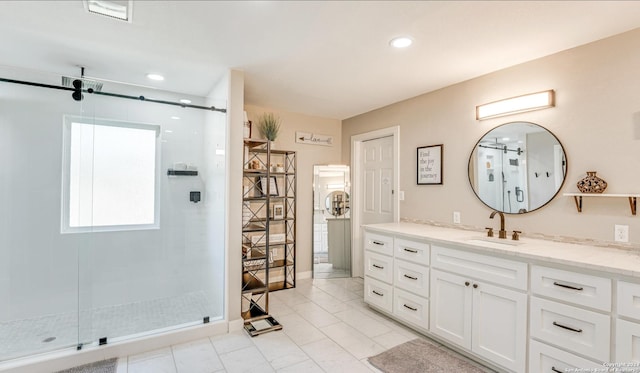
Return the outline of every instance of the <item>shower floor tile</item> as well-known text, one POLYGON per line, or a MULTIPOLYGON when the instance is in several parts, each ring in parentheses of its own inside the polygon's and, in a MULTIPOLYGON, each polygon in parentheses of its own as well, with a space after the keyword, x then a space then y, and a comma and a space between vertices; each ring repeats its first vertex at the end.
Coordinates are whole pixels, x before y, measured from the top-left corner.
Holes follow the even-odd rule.
POLYGON ((191 322, 202 320, 204 316, 215 317, 208 312, 212 307, 208 304, 204 292, 195 292, 169 298, 164 298, 81 311, 79 318, 77 312, 40 316, 36 318, 8 321, 0 324, 0 361, 23 356, 75 346, 81 341, 88 343, 97 342, 99 338, 105 337, 109 339, 128 336, 191 322))

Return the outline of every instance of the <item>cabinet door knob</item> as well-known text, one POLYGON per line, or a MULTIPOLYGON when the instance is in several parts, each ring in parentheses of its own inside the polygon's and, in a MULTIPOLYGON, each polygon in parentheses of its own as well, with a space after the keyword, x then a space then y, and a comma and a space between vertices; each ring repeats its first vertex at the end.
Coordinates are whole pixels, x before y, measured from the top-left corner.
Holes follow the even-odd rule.
POLYGON ((467 280, 465 283, 465 286, 469 286, 470 284, 469 280, 468 282, 467 280))
POLYGON ((474 288, 478 288, 478 284, 475 284, 474 282, 473 287, 474 288))

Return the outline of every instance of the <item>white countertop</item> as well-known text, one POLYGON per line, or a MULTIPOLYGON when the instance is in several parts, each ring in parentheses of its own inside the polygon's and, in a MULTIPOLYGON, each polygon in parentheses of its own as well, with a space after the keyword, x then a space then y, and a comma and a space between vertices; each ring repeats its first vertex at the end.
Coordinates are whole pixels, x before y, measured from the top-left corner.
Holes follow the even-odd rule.
MULTIPOLYGON (((519 241, 512 241, 510 231, 507 239, 489 238, 481 232, 456 229, 423 224, 402 222, 400 223, 390 223, 366 225, 367 230, 385 233, 399 234, 416 238, 429 240, 433 243, 451 244, 478 252, 492 253, 519 258, 560 264, 640 278, 640 252, 631 250, 543 240, 521 237, 519 241), (509 243, 517 243, 517 245, 509 245, 509 243)), ((494 230, 496 237, 498 232, 494 230)))

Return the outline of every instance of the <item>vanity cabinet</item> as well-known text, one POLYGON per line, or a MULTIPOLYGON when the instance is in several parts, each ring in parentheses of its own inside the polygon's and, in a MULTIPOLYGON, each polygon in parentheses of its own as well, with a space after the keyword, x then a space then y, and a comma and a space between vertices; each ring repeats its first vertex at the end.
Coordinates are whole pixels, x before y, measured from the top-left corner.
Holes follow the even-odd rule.
POLYGON ((617 292, 617 302, 618 318, 616 321, 616 352, 615 361, 626 362, 640 362, 640 284, 623 281, 618 281, 617 292))
POLYGON ((493 242, 484 246, 469 232, 410 223, 378 224, 365 229, 365 303, 405 324, 499 370, 535 373, 551 373, 605 369, 609 363, 619 363, 621 368, 640 365, 640 277, 636 272, 640 265, 640 256, 634 253, 585 245, 580 246, 530 239, 523 243, 497 245, 493 242))
MULTIPOLYGON (((568 366, 573 366, 572 361, 580 361, 579 355, 595 360, 600 363, 610 361, 611 324, 612 286, 611 279, 581 273, 534 265, 531 270, 531 287, 532 295, 530 305, 530 337, 545 345, 547 351, 555 351, 556 359, 562 361, 568 366)), ((531 349, 530 371, 535 372, 539 363, 534 356, 539 353, 531 349)))
POLYGON ((365 266, 364 270, 365 278, 365 302, 389 314, 399 320, 417 329, 424 331, 428 331, 429 315, 429 244, 412 238, 394 235, 387 235, 370 232, 365 232, 364 238, 365 246, 364 258, 365 266))
POLYGON ((431 263, 430 332, 471 351, 499 365, 516 372, 524 371, 526 356, 527 295, 526 291, 527 264, 436 246, 432 246, 431 263), (490 283, 499 278, 504 279, 497 283, 514 287, 513 289, 490 283))
POLYGON ((384 235, 365 231, 364 238, 364 301, 369 304, 385 312, 389 313, 393 313, 393 236, 384 235))

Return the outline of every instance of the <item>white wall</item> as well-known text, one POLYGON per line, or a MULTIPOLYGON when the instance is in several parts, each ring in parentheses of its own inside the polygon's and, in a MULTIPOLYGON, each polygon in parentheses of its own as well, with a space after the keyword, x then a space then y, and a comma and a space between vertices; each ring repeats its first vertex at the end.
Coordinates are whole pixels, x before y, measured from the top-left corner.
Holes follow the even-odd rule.
POLYGON ((297 235, 297 248, 296 268, 297 274, 312 271, 313 187, 313 164, 340 164, 342 143, 341 130, 341 121, 336 119, 314 117, 296 113, 279 111, 272 109, 250 105, 245 105, 245 109, 254 127, 252 135, 255 139, 261 137, 256 129, 259 117, 264 113, 273 113, 281 118, 281 132, 276 141, 278 149, 292 150, 297 152, 297 219, 296 223, 297 235), (324 146, 295 143, 295 131, 310 132, 325 135, 333 136, 334 146, 324 146))
MULTIPOLYGON (((568 161, 568 176, 560 193, 577 191, 575 183, 593 169, 609 183, 609 193, 640 193, 640 175, 633 165, 640 159, 640 102, 637 94, 640 78, 636 68, 640 65, 640 29, 510 68, 416 97, 345 120, 343 124, 342 162, 350 162, 350 136, 395 125, 400 125, 401 189, 405 191, 405 199, 401 204, 401 217, 452 223, 452 211, 460 211, 463 224, 480 227, 496 224, 488 218, 491 211, 476 198, 469 184, 467 173, 468 159, 474 145, 486 132, 500 124, 515 121, 527 121, 537 123, 553 132, 564 146, 568 161), (556 107, 478 122, 474 118, 475 105, 547 89, 556 89, 556 107), (444 143, 444 186, 419 186, 415 184, 416 147, 444 143)), ((507 228, 531 232, 613 241, 614 224, 630 225, 630 241, 640 243, 640 218, 632 216, 626 199, 587 199, 582 214, 576 211, 573 199, 559 195, 545 207, 528 214, 507 216, 507 228)))

